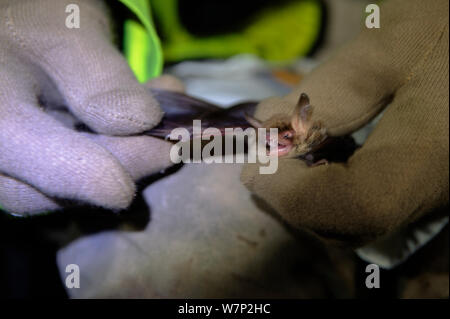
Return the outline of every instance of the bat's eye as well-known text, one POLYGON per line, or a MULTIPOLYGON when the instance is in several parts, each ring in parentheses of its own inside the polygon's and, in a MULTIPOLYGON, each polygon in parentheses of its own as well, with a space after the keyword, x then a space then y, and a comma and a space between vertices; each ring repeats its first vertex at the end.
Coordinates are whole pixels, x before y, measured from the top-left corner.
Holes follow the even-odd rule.
POLYGON ((290 131, 285 131, 287 132, 283 132, 281 135, 282 138, 285 139, 291 139, 293 137, 293 133, 290 131))

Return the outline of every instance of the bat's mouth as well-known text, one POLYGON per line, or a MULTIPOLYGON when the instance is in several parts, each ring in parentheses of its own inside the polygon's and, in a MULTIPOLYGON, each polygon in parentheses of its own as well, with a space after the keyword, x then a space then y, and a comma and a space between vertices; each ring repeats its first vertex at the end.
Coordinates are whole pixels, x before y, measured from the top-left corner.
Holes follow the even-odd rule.
POLYGON ((279 134, 278 135, 278 139, 275 139, 271 138, 270 134, 266 134, 266 143, 267 155, 270 156, 276 156, 280 157, 286 155, 292 150, 293 146, 293 140, 292 142, 293 135, 290 131, 286 131, 279 134))

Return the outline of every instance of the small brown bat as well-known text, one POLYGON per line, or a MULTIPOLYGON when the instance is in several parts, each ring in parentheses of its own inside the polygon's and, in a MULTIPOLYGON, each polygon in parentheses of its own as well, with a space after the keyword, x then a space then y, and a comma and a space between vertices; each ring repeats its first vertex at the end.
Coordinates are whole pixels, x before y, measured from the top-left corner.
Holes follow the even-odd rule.
POLYGON ((278 145, 273 145, 274 142, 267 133, 266 140, 267 146, 271 146, 277 153, 268 155, 277 155, 280 157, 292 158, 302 156, 312 152, 320 145, 324 142, 327 137, 326 129, 320 121, 312 121, 312 114, 313 110, 309 98, 306 93, 302 93, 292 115, 282 114, 276 114, 265 121, 260 121, 253 117, 246 115, 247 120, 254 128, 264 128, 268 129, 273 128, 278 128, 278 145))
POLYGON ((202 100, 194 98, 184 94, 159 90, 152 90, 152 93, 159 102, 165 113, 165 115, 160 125, 145 133, 153 136, 163 138, 169 134, 174 127, 185 127, 192 133, 192 119, 202 119, 202 131, 208 127, 217 127, 224 134, 226 128, 238 127, 244 129, 251 126, 258 128, 279 128, 278 144, 274 146, 269 133, 266 137, 267 147, 272 143, 272 149, 276 150, 276 155, 282 158, 298 158, 305 161, 309 166, 315 166, 329 162, 345 162, 358 147, 351 136, 335 137, 328 136, 325 128, 321 122, 312 120, 313 108, 306 93, 301 94, 297 104, 292 114, 277 114, 265 121, 260 121, 246 114, 253 114, 258 103, 254 102, 241 103, 225 109, 202 100))
POLYGON ((299 158, 305 160, 309 166, 316 166, 326 164, 330 161, 341 162, 346 160, 353 152, 357 147, 352 138, 348 136, 340 137, 328 137, 326 127, 319 121, 313 121, 312 116, 313 108, 310 103, 309 97, 303 92, 292 114, 276 114, 265 121, 261 121, 253 117, 246 114, 245 116, 248 122, 255 128, 278 128, 278 138, 277 145, 272 145, 277 142, 272 140, 269 133, 266 136, 266 143, 268 150, 275 149, 276 154, 268 154, 286 158, 299 158))

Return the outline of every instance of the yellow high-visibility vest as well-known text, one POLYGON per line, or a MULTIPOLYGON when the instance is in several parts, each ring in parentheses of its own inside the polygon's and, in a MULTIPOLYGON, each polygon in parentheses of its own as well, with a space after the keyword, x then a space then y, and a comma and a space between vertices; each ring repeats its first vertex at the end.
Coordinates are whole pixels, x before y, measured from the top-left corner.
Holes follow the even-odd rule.
POLYGON ((160 74, 163 66, 163 62, 177 62, 185 59, 208 58, 224 58, 241 53, 251 53, 271 61, 290 61, 307 54, 316 43, 321 31, 323 16, 323 9, 319 0, 301 0, 292 2, 268 11, 263 11, 258 14, 252 23, 239 32, 199 38, 189 33, 181 23, 178 14, 178 0, 119 0, 124 4, 140 19, 141 24, 133 20, 126 21, 124 32, 124 53, 132 69, 135 73, 139 81, 143 82, 160 74), (159 30, 164 36, 165 41, 161 44, 153 25, 150 3, 151 3, 153 12, 160 23, 159 30))

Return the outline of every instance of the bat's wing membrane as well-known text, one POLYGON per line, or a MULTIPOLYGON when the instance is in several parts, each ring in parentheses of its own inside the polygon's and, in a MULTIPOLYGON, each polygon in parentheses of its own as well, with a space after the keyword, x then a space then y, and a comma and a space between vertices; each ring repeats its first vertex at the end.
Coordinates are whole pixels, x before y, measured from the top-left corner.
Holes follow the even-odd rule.
POLYGON ((146 132, 146 134, 157 137, 164 138, 170 135, 171 131, 176 128, 186 128, 192 136, 194 120, 201 120, 202 126, 202 131, 209 127, 213 127, 219 129, 224 136, 225 128, 240 128, 244 129, 251 126, 245 118, 245 113, 252 114, 258 102, 253 102, 241 103, 225 109, 211 103, 180 93, 156 89, 152 89, 152 93, 160 105, 165 114, 162 120, 158 126, 146 132))

